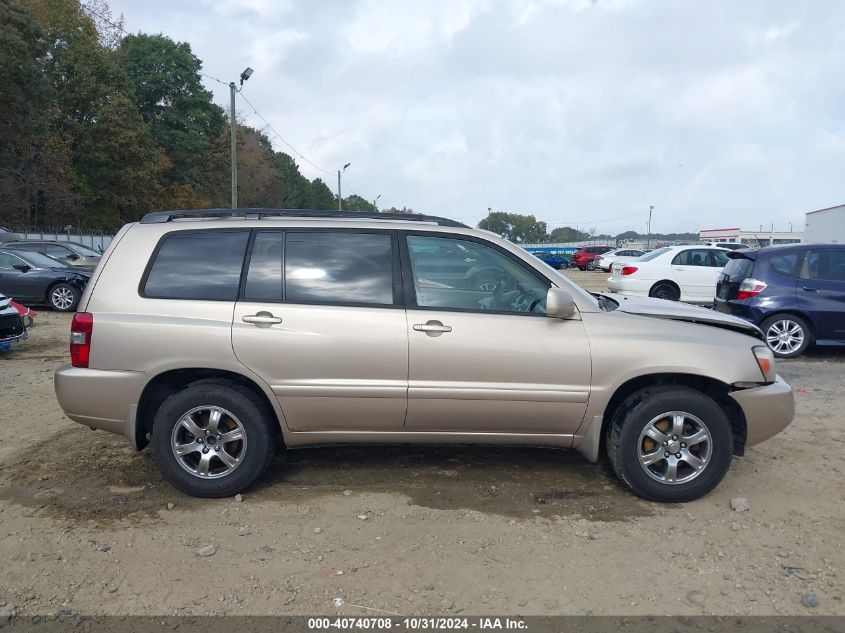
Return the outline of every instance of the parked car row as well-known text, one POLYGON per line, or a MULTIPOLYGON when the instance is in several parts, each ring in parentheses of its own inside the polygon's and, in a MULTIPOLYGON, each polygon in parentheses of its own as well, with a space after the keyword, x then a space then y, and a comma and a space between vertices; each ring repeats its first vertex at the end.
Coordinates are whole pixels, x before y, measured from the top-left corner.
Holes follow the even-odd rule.
POLYGON ((764 332, 767 344, 779 358, 792 358, 801 354, 811 345, 845 345, 845 246, 834 244, 794 244, 758 249, 747 248, 731 250, 705 245, 664 247, 631 261, 613 263, 607 284, 610 291, 624 295, 641 296, 711 305, 717 310, 740 317, 756 325, 764 332))

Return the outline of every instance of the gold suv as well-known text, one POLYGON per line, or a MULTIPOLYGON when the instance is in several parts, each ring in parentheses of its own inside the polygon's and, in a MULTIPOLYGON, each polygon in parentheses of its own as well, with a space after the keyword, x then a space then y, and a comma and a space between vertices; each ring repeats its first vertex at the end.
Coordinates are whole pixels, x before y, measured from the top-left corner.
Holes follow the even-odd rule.
POLYGON ((723 477, 733 456, 781 431, 794 417, 792 389, 775 372, 774 360, 758 329, 745 321, 702 308, 664 301, 587 293, 522 249, 490 233, 433 216, 245 209, 153 213, 120 229, 89 282, 71 326, 71 362, 55 372, 56 395, 67 416, 82 424, 124 435, 137 450, 149 444, 164 479, 188 494, 206 497, 230 496, 258 480, 277 447, 346 443, 449 443, 538 445, 574 449, 593 462, 605 451, 616 474, 641 497, 668 502, 688 501, 709 492, 723 477))

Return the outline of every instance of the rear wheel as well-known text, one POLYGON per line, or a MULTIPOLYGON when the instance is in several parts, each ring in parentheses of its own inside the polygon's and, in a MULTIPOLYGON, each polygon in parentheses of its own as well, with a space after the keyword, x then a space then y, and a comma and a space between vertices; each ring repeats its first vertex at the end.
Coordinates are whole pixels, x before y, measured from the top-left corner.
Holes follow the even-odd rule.
POLYGON ((674 301, 678 301, 680 297, 680 290, 671 282, 662 281, 654 285, 649 292, 650 297, 674 301))
POLYGON ((761 328, 765 335, 767 344, 778 358, 793 358, 802 354, 807 348, 811 342, 812 336, 809 326, 805 320, 792 314, 779 314, 770 317, 763 321, 761 328))
POLYGON ((629 396, 618 409, 608 428, 607 450, 611 465, 619 478, 634 490, 637 495, 655 501, 675 503, 689 501, 705 495, 722 480, 731 462, 733 451, 733 435, 730 423, 722 409, 711 399, 700 392, 684 386, 648 387, 629 396))
POLYGON ((272 458, 274 450, 273 417, 263 401, 245 386, 222 380, 204 380, 199 381, 172 395, 162 404, 155 416, 151 438, 151 444, 153 457, 162 475, 171 485, 190 495, 198 497, 221 497, 233 495, 246 489, 259 478, 272 458))
POLYGON ((69 284, 64 283, 60 283, 50 288, 48 295, 48 300, 50 305, 54 310, 62 312, 70 312, 75 311, 81 298, 81 291, 77 288, 69 284))

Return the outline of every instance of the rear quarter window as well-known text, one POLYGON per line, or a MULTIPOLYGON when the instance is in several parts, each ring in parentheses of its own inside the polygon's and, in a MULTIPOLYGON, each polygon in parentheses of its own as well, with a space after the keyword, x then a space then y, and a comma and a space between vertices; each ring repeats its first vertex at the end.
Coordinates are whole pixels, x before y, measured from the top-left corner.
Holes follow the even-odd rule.
POLYGON ((769 257, 769 266, 775 273, 789 277, 797 277, 797 270, 799 258, 799 253, 791 253, 785 254, 773 255, 769 257))
POLYGON ((249 230, 239 231, 209 231, 172 233, 164 238, 154 254, 142 286, 142 296, 150 298, 236 301, 249 234, 249 230))

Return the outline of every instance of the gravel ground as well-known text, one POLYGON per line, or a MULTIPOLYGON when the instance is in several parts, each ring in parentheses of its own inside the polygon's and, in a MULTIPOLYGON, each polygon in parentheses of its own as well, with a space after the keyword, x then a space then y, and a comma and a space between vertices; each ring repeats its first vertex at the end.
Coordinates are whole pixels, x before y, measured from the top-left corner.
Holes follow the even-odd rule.
MULTIPOLYGON (((796 388, 797 418, 785 432, 736 459, 723 484, 703 500, 671 507, 640 501, 618 485, 605 464, 590 465, 574 454, 542 449, 469 447, 353 447, 297 450, 275 461, 264 483, 240 499, 200 500, 184 496, 160 481, 147 451, 135 454, 122 438, 84 428, 64 418, 53 396, 52 371, 65 360, 70 316, 43 311, 28 340, 0 357, 0 561, 0 616, 75 612, 82 614, 455 614, 843 614, 845 514, 844 494, 845 353, 816 350, 800 360, 780 363, 780 371, 796 388)), ((567 272, 586 287, 602 289, 606 274, 567 272)))

